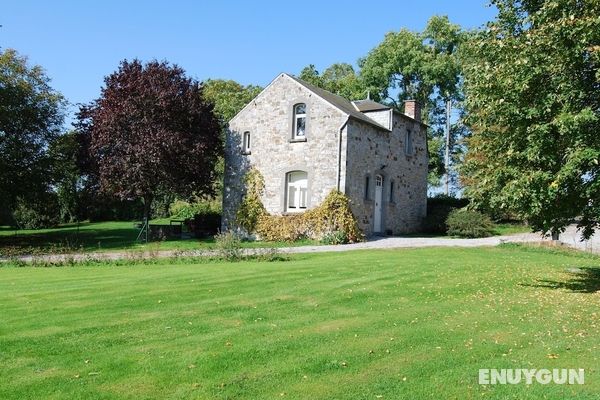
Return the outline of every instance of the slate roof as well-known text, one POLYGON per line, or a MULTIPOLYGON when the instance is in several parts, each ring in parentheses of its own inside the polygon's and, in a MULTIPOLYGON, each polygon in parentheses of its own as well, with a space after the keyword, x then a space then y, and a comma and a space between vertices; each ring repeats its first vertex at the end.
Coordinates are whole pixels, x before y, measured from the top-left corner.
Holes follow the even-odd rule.
MULTIPOLYGON (((288 74, 284 74, 320 97, 346 114, 354 118, 370 124, 378 128, 388 131, 389 130, 358 110, 351 102, 340 96, 315 86, 298 78, 288 74)), ((377 104, 379 103, 371 102, 377 104)), ((386 107, 381 105, 379 106, 386 107)))
POLYGON ((366 100, 362 100, 352 101, 352 103, 357 110, 361 112, 388 110, 392 108, 369 99, 364 99, 366 100))

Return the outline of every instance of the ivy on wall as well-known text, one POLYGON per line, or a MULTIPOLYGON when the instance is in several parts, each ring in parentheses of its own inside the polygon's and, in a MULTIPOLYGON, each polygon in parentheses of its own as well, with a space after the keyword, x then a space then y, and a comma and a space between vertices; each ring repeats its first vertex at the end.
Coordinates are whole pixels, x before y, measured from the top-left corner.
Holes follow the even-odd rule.
POLYGON ((254 233, 259 219, 267 214, 266 210, 263 205, 261 199, 264 192, 264 179, 258 170, 251 168, 244 177, 244 182, 246 189, 246 194, 239 208, 236 213, 236 221, 237 225, 245 230, 249 233, 254 233))
POLYGON ((306 238, 334 243, 344 243, 362 241, 365 237, 358 227, 357 221, 351 211, 349 198, 337 190, 330 192, 321 204, 317 207, 300 214, 288 215, 269 215, 263 205, 261 199, 264 192, 264 177, 253 167, 246 175, 244 181, 247 190, 246 195, 236 214, 236 224, 250 233, 256 233, 262 240, 275 241, 294 241, 306 238))

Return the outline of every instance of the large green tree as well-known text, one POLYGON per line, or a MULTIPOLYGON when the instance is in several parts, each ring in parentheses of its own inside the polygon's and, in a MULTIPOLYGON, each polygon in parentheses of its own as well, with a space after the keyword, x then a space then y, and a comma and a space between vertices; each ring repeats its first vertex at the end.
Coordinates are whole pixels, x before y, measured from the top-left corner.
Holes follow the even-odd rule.
POLYGON ((203 97, 214 104, 214 112, 224 125, 227 123, 247 104, 260 93, 262 87, 254 85, 250 85, 244 86, 233 80, 213 79, 209 79, 203 83, 203 97))
POLYGON ((324 70, 322 74, 317 70, 315 66, 311 64, 303 69, 300 73, 299 78, 314 85, 339 95, 349 100, 356 100, 366 98, 368 93, 363 81, 350 64, 344 63, 335 63, 324 70))
MULTIPOLYGON (((415 32, 405 29, 387 34, 382 42, 360 61, 362 82, 373 98, 393 106, 403 112, 404 100, 417 99, 422 106, 422 118, 429 126, 430 184, 436 185, 445 171, 443 164, 444 139, 446 120, 446 102, 451 101, 455 111, 461 113, 463 97, 462 92, 462 74, 459 50, 468 35, 458 25, 452 24, 446 16, 434 16, 428 22, 423 32, 415 32)), ((450 148, 453 160, 459 160, 463 147, 459 139, 467 133, 460 121, 452 121, 450 148)))
POLYGON ((468 195, 478 207, 515 213, 528 221, 536 231, 557 234, 576 217, 582 217, 580 224, 587 237, 600 225, 600 2, 593 0, 556 0, 550 1, 528 0, 492 0, 499 11, 497 18, 472 39, 468 48, 469 61, 465 70, 467 102, 469 114, 468 122, 473 130, 463 174, 468 195))
POLYGON ((12 208, 19 197, 23 200, 33 199, 49 190, 51 183, 51 176, 47 173, 52 163, 48 154, 48 146, 59 134, 63 121, 66 102, 61 94, 51 88, 49 79, 41 67, 29 65, 26 58, 18 54, 15 50, 8 49, 0 52, 0 203, 3 207, 12 208))

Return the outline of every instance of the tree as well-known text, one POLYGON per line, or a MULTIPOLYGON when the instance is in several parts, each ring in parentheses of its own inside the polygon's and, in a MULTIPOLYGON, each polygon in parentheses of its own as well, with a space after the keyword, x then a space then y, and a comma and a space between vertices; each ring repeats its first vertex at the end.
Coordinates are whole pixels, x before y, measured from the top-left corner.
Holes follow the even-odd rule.
POLYGON ((48 146, 59 134, 63 121, 66 102, 60 93, 50 87, 50 80, 40 66, 29 66, 26 57, 21 56, 14 50, 8 49, 0 53, 0 204, 9 209, 13 207, 18 197, 24 202, 48 191, 51 182, 48 173, 51 163, 48 153, 48 146))
POLYGON ((61 135, 52 141, 49 147, 49 156, 51 160, 51 172, 53 185, 55 189, 57 197, 61 222, 72 222, 79 219, 79 194, 81 186, 81 178, 82 174, 79 167, 80 145, 76 132, 72 131, 61 135))
POLYGON ((468 47, 465 75, 469 124, 473 131, 463 172, 466 193, 479 208, 513 213, 528 220, 534 230, 557 236, 575 217, 582 217, 579 225, 585 236, 590 236, 600 223, 600 87, 600 3, 596 1, 562 0, 543 2, 536 0, 493 0, 499 11, 497 18, 472 39, 468 47))
POLYGON ((346 63, 336 63, 325 69, 321 75, 317 70, 315 66, 311 64, 303 69, 298 77, 307 82, 341 96, 351 101, 367 97, 367 91, 360 77, 351 65, 346 63))
MULTIPOLYGON (((405 99, 416 99, 422 106, 423 119, 430 127, 429 134, 430 184, 439 185, 439 178, 444 173, 443 160, 444 141, 437 139, 444 136, 447 117, 446 104, 450 101, 460 113, 463 98, 462 93, 461 64, 458 52, 467 35, 458 25, 452 24, 446 16, 434 16, 429 20, 424 32, 413 32, 405 29, 387 34, 382 42, 360 61, 362 82, 374 99, 388 104, 402 112, 405 99)), ((460 157, 460 136, 466 134, 461 123, 454 123, 450 129, 450 153, 456 162, 460 157)))
POLYGON ((206 99, 214 104, 214 111, 223 124, 227 124, 240 110, 262 91, 262 87, 253 85, 244 86, 232 80, 213 79, 209 79, 203 83, 203 94, 206 99))
POLYGON ((215 165, 222 150, 219 122, 213 112, 213 105, 204 99, 202 86, 196 81, 185 76, 184 69, 166 62, 151 61, 144 65, 138 60, 128 61, 121 61, 118 71, 105 78, 105 86, 102 90, 101 97, 88 106, 83 106, 78 115, 78 127, 85 135, 89 135, 89 153, 98 175, 99 185, 104 192, 112 194, 123 200, 139 198, 144 201, 144 218, 149 217, 152 200, 159 191, 167 190, 185 198, 197 194, 212 195, 215 175, 215 165))

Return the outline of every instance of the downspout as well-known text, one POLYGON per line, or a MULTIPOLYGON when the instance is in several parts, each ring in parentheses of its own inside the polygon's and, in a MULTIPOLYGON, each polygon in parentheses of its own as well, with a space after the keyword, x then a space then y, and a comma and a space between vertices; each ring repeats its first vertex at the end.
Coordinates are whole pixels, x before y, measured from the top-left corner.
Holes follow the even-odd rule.
POLYGON ((342 147, 342 132, 344 128, 347 124, 349 119, 349 116, 347 116, 343 123, 340 126, 338 132, 338 143, 337 166, 337 190, 341 192, 341 177, 342 147))

